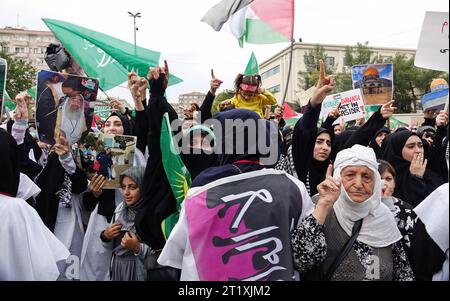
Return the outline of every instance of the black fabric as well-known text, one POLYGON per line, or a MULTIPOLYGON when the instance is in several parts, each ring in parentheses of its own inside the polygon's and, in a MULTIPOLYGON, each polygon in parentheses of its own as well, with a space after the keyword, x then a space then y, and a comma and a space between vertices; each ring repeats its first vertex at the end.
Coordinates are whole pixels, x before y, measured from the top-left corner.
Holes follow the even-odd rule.
MULTIPOLYGON (((240 120, 244 121, 249 120, 254 120, 256 123, 261 117, 255 112, 250 110, 244 109, 232 109, 216 113, 215 118, 222 124, 222 131, 221 135, 222 139, 222 146, 221 153, 218 157, 219 163, 221 165, 231 164, 237 161, 244 160, 257 161, 260 159, 260 155, 256 153, 254 154, 249 154, 250 149, 255 146, 245 143, 244 148, 244 153, 240 155, 237 151, 237 147, 238 147, 236 139, 238 135, 237 131, 243 131, 244 141, 249 141, 249 135, 247 127, 236 128, 236 127, 233 128, 233 132, 226 132, 225 124, 225 120, 240 120), (233 149, 231 154, 226 147, 226 141, 233 141, 233 149)), ((256 137, 257 142, 258 137, 256 137)))
POLYGON ((379 159, 381 155, 380 150, 381 152, 381 146, 378 145, 376 141, 376 137, 377 138, 379 134, 384 133, 390 134, 390 130, 386 127, 383 127, 379 130, 378 130, 372 138, 369 144, 369 145, 374 151, 376 155, 377 159, 379 159))
POLYGON ((292 140, 292 154, 295 167, 299 180, 306 184, 308 177, 309 179, 310 194, 313 195, 317 193, 317 185, 321 183, 325 178, 327 168, 331 162, 329 159, 322 162, 315 160, 313 156, 314 152, 315 143, 318 136, 323 133, 328 133, 333 140, 334 135, 332 135, 330 130, 323 128, 318 129, 317 124, 320 113, 320 106, 317 108, 312 108, 309 102, 303 116, 295 125, 292 140))
POLYGON ((416 279, 418 281, 431 281, 434 274, 440 271, 446 258, 445 254, 427 233, 425 226, 419 218, 415 224, 411 241, 411 246, 408 254, 410 263, 416 279))
MULTIPOLYGON (((29 156, 30 149, 33 149, 37 160, 41 157, 42 151, 33 137, 26 130, 24 141, 21 145, 17 145, 18 155, 18 160, 19 164, 20 172, 25 174, 31 179, 33 179, 41 172, 42 168, 39 164, 30 159, 29 156)), ((10 135, 13 127, 14 121, 10 119, 7 124, 7 130, 10 135)))
POLYGON ((382 144, 381 155, 381 159, 389 162, 394 168, 397 174, 396 185, 393 196, 404 200, 415 207, 423 201, 428 195, 445 182, 443 178, 428 168, 426 170, 422 178, 412 175, 409 170, 411 163, 403 159, 402 152, 404 146, 407 140, 412 136, 418 136, 414 133, 408 130, 404 130, 388 135, 382 144))
POLYGON ((151 96, 146 109, 146 122, 148 123, 147 140, 147 145, 149 153, 149 158, 147 162, 144 179, 144 187, 143 196, 144 202, 143 209, 137 214, 135 222, 137 233, 145 243, 155 250, 159 250, 163 248, 165 244, 165 239, 161 227, 161 222, 166 218, 176 211, 176 201, 165 173, 162 162, 162 157, 160 147, 160 140, 161 126, 163 115, 168 111, 170 123, 177 118, 177 114, 163 95, 165 90, 164 75, 161 75, 158 80, 153 79, 149 81, 151 92, 151 96))
POLYGON ((91 192, 87 192, 83 194, 83 198, 82 200, 84 208, 89 211, 93 211, 98 203, 97 214, 104 216, 109 223, 111 221, 116 207, 115 202, 115 196, 116 190, 112 189, 103 189, 102 193, 97 199, 91 192))
POLYGON ((448 167, 445 156, 446 147, 443 143, 447 135, 448 130, 448 126, 439 126, 436 131, 436 135, 435 135, 433 143, 428 149, 428 156, 427 154, 428 161, 427 168, 440 175, 442 179, 446 182, 448 182, 449 173, 448 167))
POLYGON ((212 154, 207 154, 203 153, 199 154, 188 154, 180 153, 180 156, 191 176, 192 181, 203 171, 210 167, 217 165, 217 157, 214 153, 212 154))
POLYGON ((20 180, 20 176, 19 157, 16 142, 12 136, 4 130, 0 128, 0 170, 2 174, 2 179, 0 182, 0 192, 8 194, 15 198, 17 193, 20 180))
MULTIPOLYGON (((216 114, 215 116, 222 125, 222 153, 218 157, 220 166, 208 168, 197 176, 192 183, 191 187, 197 187, 202 186, 219 179, 239 174, 262 169, 265 167, 258 163, 262 156, 256 147, 256 154, 248 154, 249 150, 256 146, 246 143, 244 144, 244 153, 240 155, 237 151, 236 139, 237 131, 242 130, 244 135, 243 136, 245 141, 249 142, 247 127, 243 127, 238 129, 233 128, 233 131, 227 132, 225 130, 225 120, 235 120, 239 119, 243 121, 250 120, 258 121, 260 117, 258 114, 252 111, 244 109, 231 109, 216 114), (233 141, 233 149, 231 153, 226 151, 226 141, 233 141), (241 160, 252 161, 254 162, 236 162, 241 160)), ((266 142, 270 143, 269 127, 270 125, 268 121, 266 131, 266 142)), ((256 142, 258 142, 258 137, 256 137, 256 142)))
POLYGON ((345 131, 339 135, 336 136, 335 142, 332 148, 332 152, 330 158, 333 162, 336 157, 337 153, 343 150, 351 147, 357 144, 364 146, 368 146, 372 138, 378 130, 385 126, 386 121, 381 114, 380 111, 375 112, 363 126, 359 127, 350 128, 345 131))
POLYGON ((213 117, 212 116, 211 110, 213 102, 215 98, 215 94, 214 96, 209 90, 199 110, 201 115, 200 121, 201 125, 203 123, 207 120, 213 117))
MULTIPOLYGON (((41 189, 41 193, 36 198, 36 204, 35 208, 46 226, 52 231, 54 231, 57 217, 59 202, 59 198, 58 193, 61 189, 64 181, 64 176, 66 172, 62 166, 56 153, 52 153, 48 158, 47 164, 37 178, 36 183, 41 189)), ((72 193, 80 193, 87 188, 87 179, 84 173, 77 167, 75 173, 70 178, 72 185, 72 193)))

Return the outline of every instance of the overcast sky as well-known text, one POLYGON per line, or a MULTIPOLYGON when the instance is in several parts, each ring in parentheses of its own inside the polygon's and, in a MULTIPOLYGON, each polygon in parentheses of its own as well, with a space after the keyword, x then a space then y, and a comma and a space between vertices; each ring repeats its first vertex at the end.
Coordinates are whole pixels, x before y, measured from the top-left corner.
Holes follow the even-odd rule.
MULTIPOLYGON (((214 68, 217 77, 224 80, 223 88, 230 88, 236 73, 243 72, 252 51, 256 54, 257 59, 260 63, 284 48, 289 47, 287 43, 267 45, 258 45, 246 44, 242 50, 235 39, 229 32, 216 32, 208 25, 199 21, 209 8, 216 4, 220 0, 135 0, 129 1, 107 0, 79 0, 75 1, 33 0, 1 0, 0 17, 0 27, 21 25, 28 29, 49 30, 40 18, 50 18, 62 20, 95 30, 133 43, 133 20, 126 12, 141 12, 142 18, 137 19, 139 29, 137 33, 137 45, 161 52, 161 59, 167 59, 172 72, 185 81, 168 89, 168 97, 170 101, 177 100, 179 94, 195 91, 205 92, 209 89, 210 69, 214 68)), ((425 11, 449 11, 449 0, 340 0, 296 0, 295 39, 301 37, 304 43, 319 43, 349 45, 368 41, 370 46, 394 47, 416 49, 418 42, 425 11)))

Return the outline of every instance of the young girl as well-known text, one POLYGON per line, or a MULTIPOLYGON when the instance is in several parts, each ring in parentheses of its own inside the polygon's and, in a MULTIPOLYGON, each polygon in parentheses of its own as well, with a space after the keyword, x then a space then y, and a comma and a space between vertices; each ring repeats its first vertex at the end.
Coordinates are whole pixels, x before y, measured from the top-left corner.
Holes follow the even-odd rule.
POLYGON ((100 237, 104 244, 105 248, 112 249, 112 254, 110 266, 110 279, 114 281, 142 281, 146 280, 146 271, 144 263, 149 247, 144 243, 140 242, 140 238, 136 235, 135 218, 138 211, 143 207, 142 188, 144 177, 145 167, 132 167, 120 175, 120 181, 122 189, 123 202, 118 205, 114 213, 113 219, 110 225, 101 233, 100 237))
POLYGON ((239 74, 235 81, 235 87, 236 93, 234 97, 230 99, 224 101, 219 104, 219 110, 221 111, 228 107, 247 109, 251 110, 259 114, 261 118, 264 118, 263 109, 264 105, 276 105, 277 101, 275 97, 268 91, 261 87, 261 75, 249 75, 239 74))

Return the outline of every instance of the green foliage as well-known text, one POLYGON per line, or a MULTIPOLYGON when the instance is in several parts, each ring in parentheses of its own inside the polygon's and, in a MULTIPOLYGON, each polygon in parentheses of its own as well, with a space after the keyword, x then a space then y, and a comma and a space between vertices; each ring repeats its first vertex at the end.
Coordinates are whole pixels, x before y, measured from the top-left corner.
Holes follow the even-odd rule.
POLYGON ((218 111, 218 106, 222 101, 233 98, 235 94, 235 91, 233 90, 226 90, 216 95, 216 96, 213 102, 211 110, 211 114, 213 115, 217 113, 218 111))
MULTIPOLYGON (((416 104, 424 94, 429 92, 431 81, 436 78, 444 78, 448 81, 448 74, 443 72, 423 69, 414 66, 414 58, 407 58, 405 55, 397 53, 394 57, 383 60, 379 57, 374 55, 372 50, 368 46, 358 43, 356 47, 347 46, 345 51, 344 66, 342 73, 337 73, 335 66, 326 66, 326 74, 334 74, 336 82, 336 87, 335 92, 337 93, 353 89, 351 73, 351 67, 357 65, 391 63, 394 65, 394 99, 396 99, 397 113, 408 113, 417 110, 416 104)), ((305 90, 316 84, 319 74, 319 59, 326 61, 327 56, 323 47, 317 44, 314 49, 305 55, 305 59, 306 71, 298 73, 298 87, 305 90)))
POLYGON ((304 90, 308 89, 316 84, 319 77, 319 73, 320 67, 319 61, 322 60, 325 62, 325 70, 326 74, 333 74, 336 70, 336 66, 327 64, 327 55, 323 46, 316 44, 314 48, 310 51, 306 53, 304 57, 304 61, 306 68, 306 72, 298 71, 298 87, 304 90))
MULTIPOLYGON (((37 70, 28 62, 18 58, 16 58, 0 50, 0 57, 4 58, 7 62, 8 67, 7 73, 6 90, 13 100, 17 94, 30 88, 34 85, 37 70)), ((4 44, 0 42, 0 49, 4 44)))

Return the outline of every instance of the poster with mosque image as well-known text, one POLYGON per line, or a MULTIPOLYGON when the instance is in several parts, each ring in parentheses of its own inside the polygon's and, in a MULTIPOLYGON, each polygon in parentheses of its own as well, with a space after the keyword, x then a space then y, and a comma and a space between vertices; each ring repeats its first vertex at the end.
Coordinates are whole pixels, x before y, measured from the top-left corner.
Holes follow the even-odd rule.
POLYGON ((83 133, 87 132, 91 126, 93 115, 93 106, 89 104, 96 101, 99 86, 98 79, 83 77, 44 70, 40 70, 37 76, 36 101, 36 124, 40 141, 52 145, 59 139, 60 135, 64 135, 71 145, 75 144, 81 137, 83 133))
POLYGON ((106 134, 100 133, 89 133, 78 142, 73 148, 75 155, 77 165, 85 172, 89 179, 96 174, 101 174, 107 179, 104 189, 113 189, 120 188, 119 175, 133 165, 134 156, 136 148, 137 137, 133 136, 106 134))
POLYGON ((393 99, 393 64, 374 64, 370 65, 357 65, 352 67, 352 71, 353 89, 361 89, 365 105, 381 105, 387 103, 393 99))

